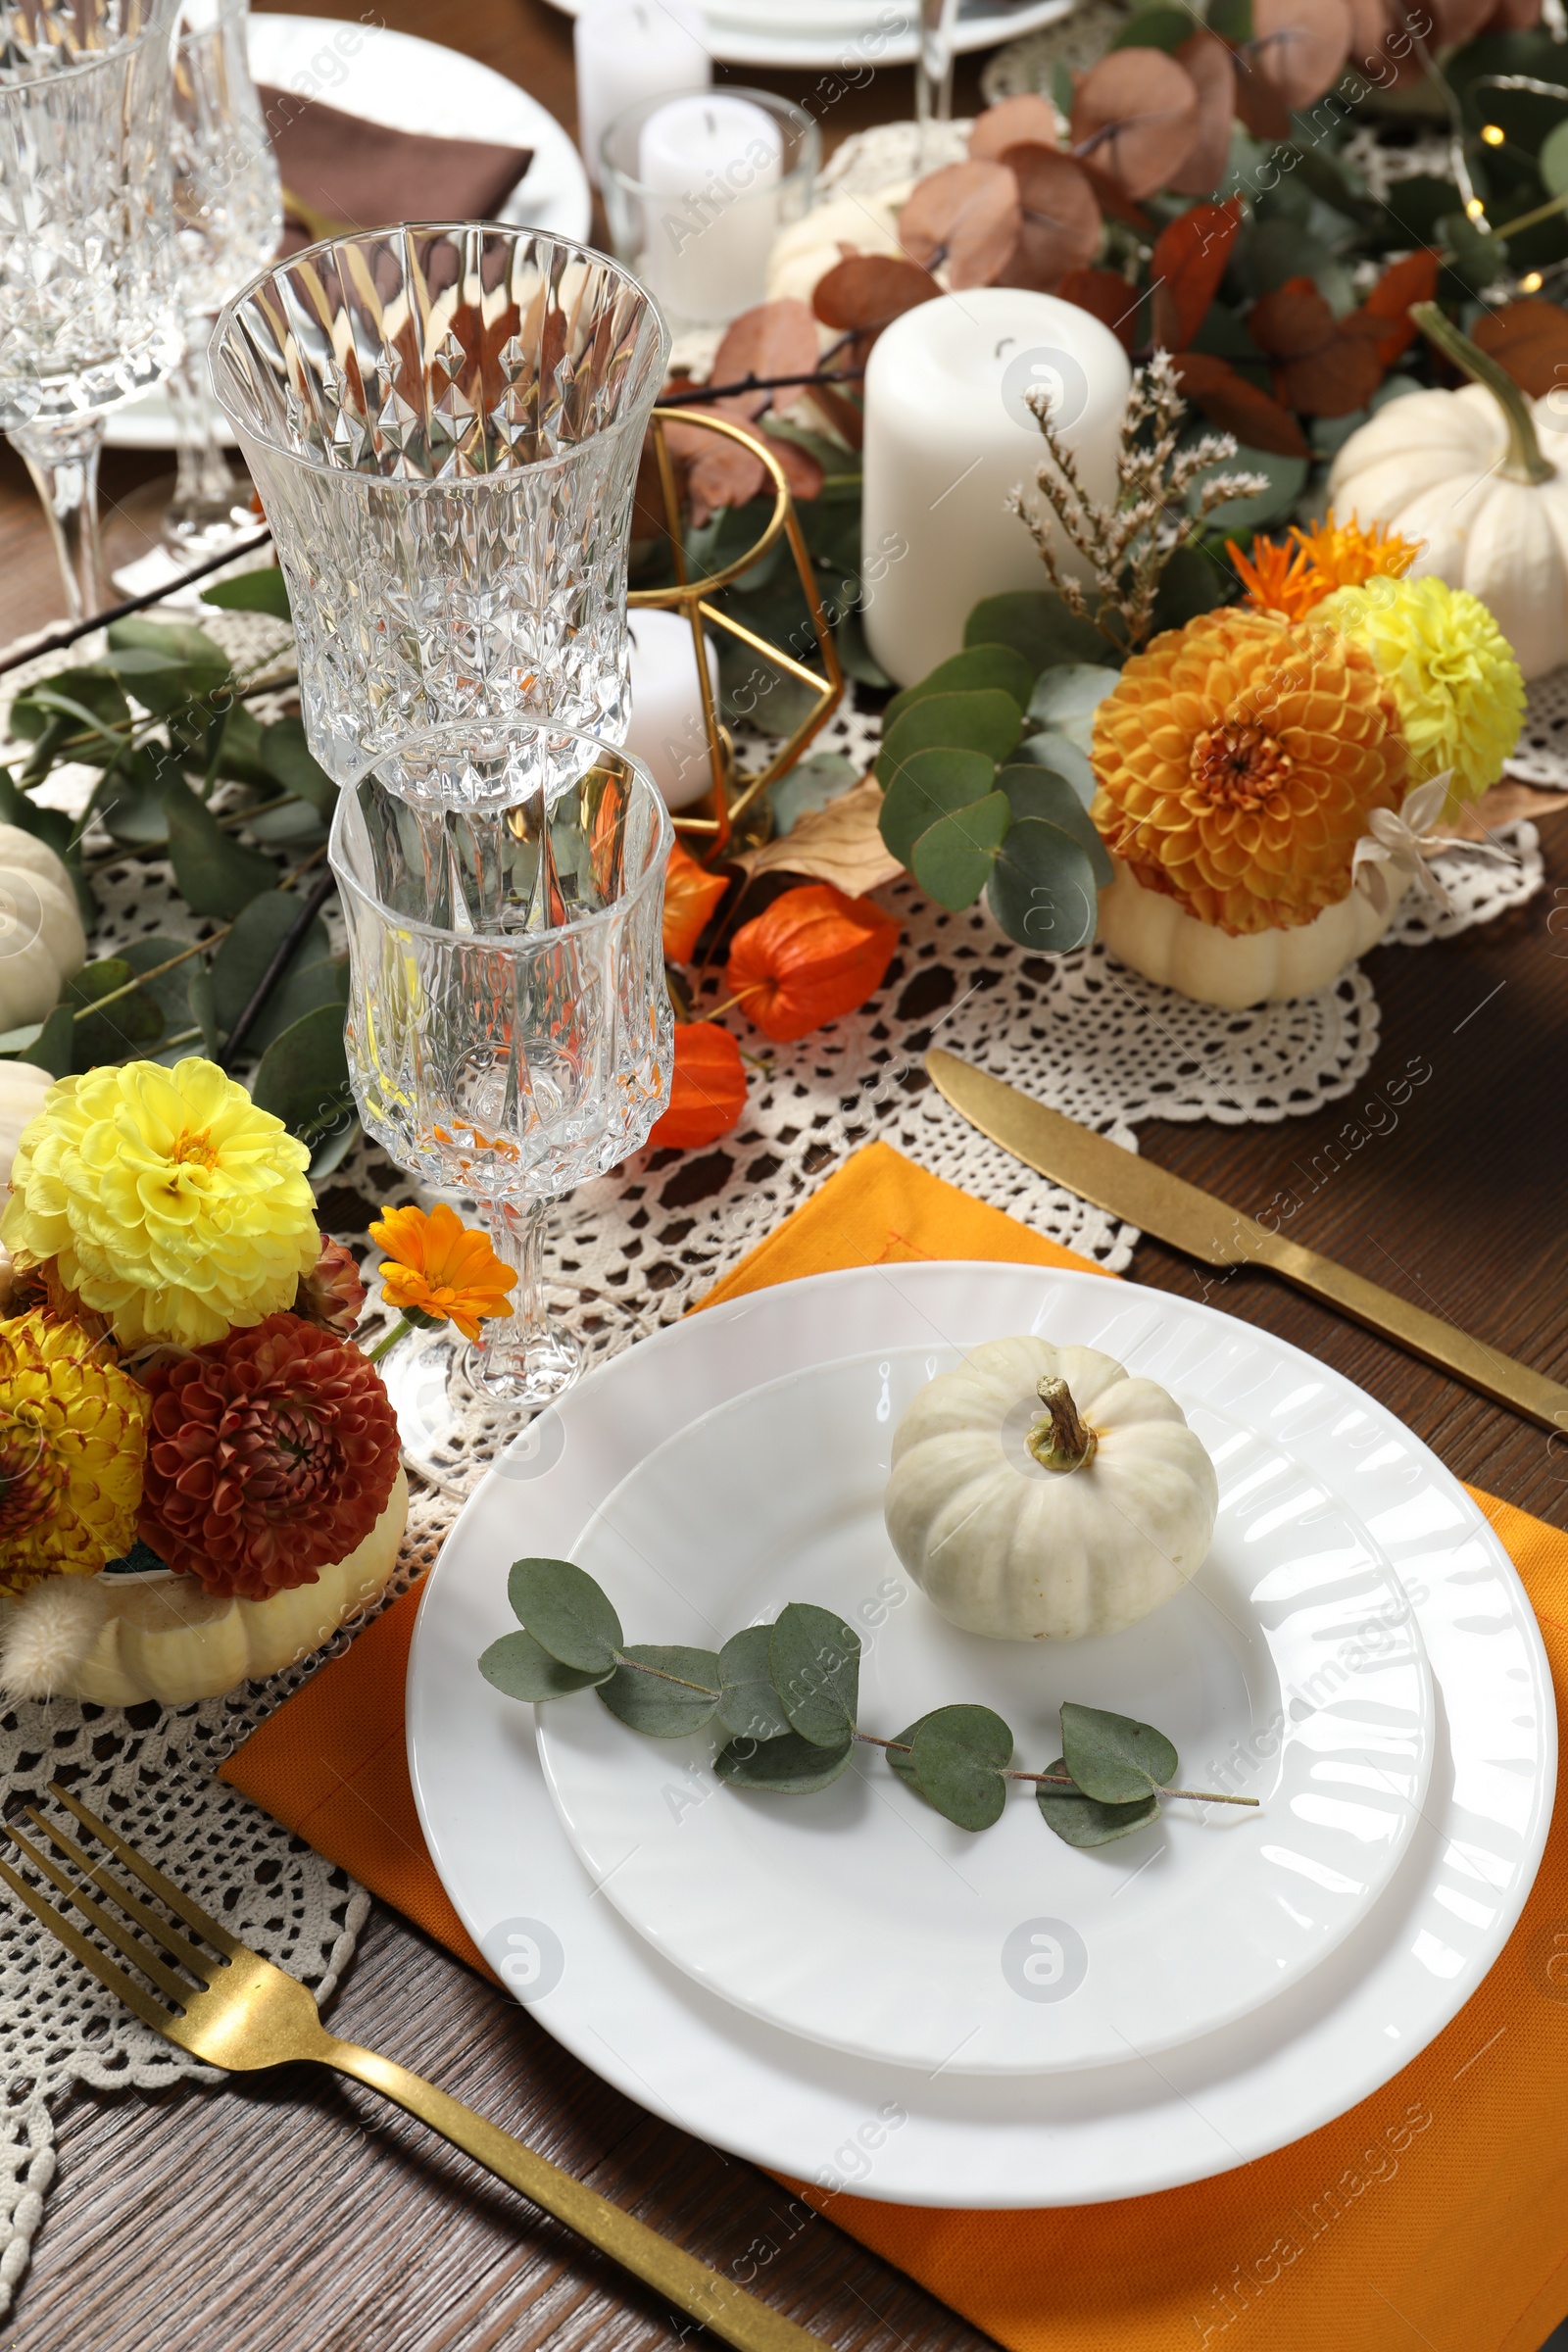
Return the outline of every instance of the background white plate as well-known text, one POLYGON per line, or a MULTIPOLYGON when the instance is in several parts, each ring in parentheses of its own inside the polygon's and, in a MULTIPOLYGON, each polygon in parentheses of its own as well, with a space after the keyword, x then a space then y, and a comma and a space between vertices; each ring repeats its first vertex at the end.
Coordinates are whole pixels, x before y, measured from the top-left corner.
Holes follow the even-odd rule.
POLYGON ((1366 1537, 1289 1452, 1182 1391, 1177 1397, 1216 1462, 1221 1495, 1212 1550, 1192 1583, 1151 1617, 1114 1637, 1057 1644, 994 1642, 947 1624, 902 1570, 882 1519, 897 1423, 926 1382, 962 1359, 928 1344, 821 1366, 755 1389, 692 1423, 642 1461, 599 1509, 570 1552, 615 1603, 629 1640, 710 1646, 802 1599, 861 1621, 860 1720, 889 1738, 929 1709, 957 1699, 994 1706, 1013 1728, 1019 1765, 1044 1770, 1061 1753, 1057 1709, 1065 1697, 1157 1724, 1179 1747, 1179 1786, 1229 1784, 1260 1809, 1171 1802, 1160 1822, 1104 1848, 1074 1852, 1047 1830, 1028 1787, 1015 1787, 1000 1823, 976 1837, 940 1818, 866 1745, 834 1787, 803 1799, 730 1790, 697 1807, 670 1807, 670 1776, 706 1774, 724 1735, 659 1741, 638 1737, 588 1691, 536 1710, 543 1767, 570 1838, 606 1895, 642 1935, 710 1990, 779 2027, 856 2055, 966 2075, 1083 2069, 1197 2038, 1274 1997, 1348 1935, 1386 1887, 1411 1838, 1430 1776, 1434 1731, 1431 1679, 1402 1591, 1366 1537), (1279 1723, 1279 1735, 1233 1779, 1226 1762, 1259 1724, 1279 1723), (1023 1904, 1057 1920, 1050 1939, 1014 1949, 1023 1904))
MULTIPOLYGON (((338 111, 408 132, 532 148, 531 166, 501 208, 499 218, 576 241, 588 238, 592 202, 582 163, 568 134, 541 104, 499 73, 444 46, 381 26, 297 16, 265 14, 248 19, 248 56, 256 82, 318 98, 338 111)), ((161 386, 110 414, 106 436, 109 447, 172 449, 173 419, 161 386)))
MULTIPOLYGON (((778 0, 708 0, 706 40, 711 56, 721 63, 763 66, 873 67, 911 64, 917 52, 912 11, 899 0, 848 0, 837 10, 819 4, 799 10, 783 8, 778 0)), ((1051 24, 1073 13, 1079 0, 1015 0, 1013 5, 998 5, 996 0, 961 0, 955 27, 955 46, 960 54, 996 46, 1051 24)), ((579 14, 580 0, 554 0, 572 18, 579 14)))
MULTIPOLYGON (((1411 1432, 1349 1382, 1268 1334, 1173 1295, 1087 1274, 973 1262, 861 1269, 782 1285, 692 1316, 600 1368, 517 1440, 465 1509, 427 1581, 411 1653, 407 1719, 410 1765, 424 1836, 465 1927, 542 2024, 606 2079, 658 2114, 743 2157, 865 2196, 931 2206, 1034 2207, 1118 2199, 1219 2174, 1309 2132, 1381 2087, 1455 2016, 1502 1950, 1540 1865, 1555 1784, 1555 1711, 1545 1655, 1524 1590, 1498 1540, 1461 1487, 1411 1432), (504 1593, 508 1565, 520 1551, 560 1552, 601 1500, 655 1445, 757 1380, 878 1347, 972 1344, 1033 1328, 1104 1350, 1264 1430, 1312 1469, 1395 1565, 1414 1607, 1440 1697, 1440 1743, 1422 1822, 1394 1883, 1367 1921, 1299 1983, 1236 2025, 1158 2058, 1066 2076, 934 2078, 819 2049, 718 2001, 654 1952, 598 1894, 555 1815, 527 1714, 477 1675, 477 1653, 513 1624, 504 1593)), ((701 1782, 672 1783, 674 1804, 706 1801, 701 1782)))

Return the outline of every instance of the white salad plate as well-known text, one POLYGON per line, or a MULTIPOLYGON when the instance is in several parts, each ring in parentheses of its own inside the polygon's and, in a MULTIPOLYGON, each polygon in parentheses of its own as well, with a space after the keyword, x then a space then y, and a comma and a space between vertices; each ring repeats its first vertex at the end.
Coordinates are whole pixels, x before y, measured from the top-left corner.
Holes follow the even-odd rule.
MULTIPOLYGON (((799 0, 787 10, 775 0, 705 0, 705 43, 714 60, 733 65, 838 68, 841 72, 914 63, 917 48, 916 12, 906 0, 799 0)), ((1073 13, 1077 0, 961 0, 954 23, 954 45, 959 54, 994 47, 1055 23, 1073 13)), ((555 0, 572 18, 580 12, 581 0, 555 0)))
MULTIPOLYGON (((958 2075, 1100 2067, 1198 2038, 1270 1999, 1330 1952, 1380 1897, 1410 1841, 1430 1778, 1435 1735, 1432 1681, 1402 1590, 1365 1532, 1280 1443, 1200 1402, 1189 1416, 1218 1470, 1221 1503, 1211 1552, 1190 1586, 1150 1618, 1116 1636, 1065 1643, 1000 1642, 956 1630, 912 1586, 885 1534, 882 1505, 898 1420, 927 1381, 961 1361, 959 1348, 928 1343, 813 1367, 753 1390, 698 1418, 645 1457, 596 1512, 571 1551, 616 1606, 628 1639, 717 1648, 730 1634, 800 1599, 837 1612, 861 1636, 859 1722, 886 1739, 953 1699, 992 1706, 1013 1728, 1019 1765, 1045 1770, 1060 1755, 1058 1705, 1065 1698, 1156 1724, 1179 1748, 1178 1786, 1226 1784, 1257 1808, 1172 1801, 1160 1823, 1098 1850, 1072 1850, 1049 1832, 1025 1784, 991 1830, 975 1836, 941 1818, 864 1743, 834 1787, 806 1798, 724 1790, 698 1805, 671 1807, 669 1785, 706 1786, 722 1731, 666 1741, 632 1733, 590 1690, 538 1709, 543 1765, 565 1829, 604 1894, 647 1939, 709 1989, 781 2028, 858 2056, 958 2075)), ((1050 1478, 1021 1446, 1019 1475, 1050 1478)))
MULTIPOLYGON (((569 135, 541 103, 494 70, 444 46, 380 25, 279 14, 251 15, 247 23, 248 59, 256 82, 319 100, 337 111, 407 132, 532 149, 528 171, 500 208, 499 219, 580 242, 589 236, 592 200, 580 157, 569 135)), ((173 418, 162 387, 109 414, 105 435, 109 446, 160 450, 173 448, 173 418)))
MULTIPOLYGON (((791 2175, 895 2202, 964 2207, 1065 2206, 1152 2192, 1221 2173, 1306 2134, 1379 2089, 1454 2018, 1503 1949, 1540 1865, 1555 1784, 1555 1714, 1545 1654, 1521 1582, 1484 1516, 1422 1442, 1350 1382, 1270 1335, 1176 1296, 1064 1270, 956 1261, 863 1268, 783 1285, 695 1314, 599 1368, 509 1448, 465 1508, 427 1581, 409 1664, 408 1751, 420 1821, 439 1874, 471 1936, 540 2022, 607 2080, 664 2118, 737 2154, 791 2175), (508 1700, 477 1673, 478 1653, 514 1626, 505 1586, 514 1556, 570 1554, 610 1497, 659 1446, 759 1386, 848 1358, 946 1351, 1025 1331, 1104 1350, 1301 1467, 1405 1591, 1437 1687, 1437 1734, 1429 1788, 1409 1845, 1381 1897, 1340 1942, 1272 1999, 1193 2041, 1072 2071, 979 2075, 860 2058, 786 2031, 709 1990, 632 1928, 573 1847, 551 1795, 533 1709, 508 1700)), ((1019 1892, 1017 1928, 1051 1978, 1061 1860, 1077 1860, 1040 1826, 1039 1871, 1019 1892)), ((671 1756, 664 1800, 680 1818, 744 1801, 671 1756)), ((1154 1877, 1185 1859, 1186 1828, 1172 1810, 1154 1877)), ((1265 1764, 1282 1725, 1250 1724, 1243 1747, 1265 1764)), ((628 1624, 628 1639, 670 1639, 662 1621, 628 1624)), ((646 1743, 626 1733, 629 1772, 646 1743)), ((1336 1664, 1357 1672, 1354 1638, 1336 1664)))

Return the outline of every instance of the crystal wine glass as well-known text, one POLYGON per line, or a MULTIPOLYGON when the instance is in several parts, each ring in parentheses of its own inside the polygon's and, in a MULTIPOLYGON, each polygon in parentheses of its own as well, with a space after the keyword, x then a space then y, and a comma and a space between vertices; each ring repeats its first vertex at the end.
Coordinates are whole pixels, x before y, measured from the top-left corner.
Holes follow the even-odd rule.
POLYGON ((414 752, 438 763, 468 762, 484 805, 434 808, 388 789, 376 763, 339 795, 329 852, 347 921, 351 981, 347 1043, 351 1077, 365 1127, 395 1162, 432 1190, 474 1197, 497 1253, 517 1275, 513 1315, 489 1322, 471 1348, 442 1332, 409 1333, 382 1362, 409 1453, 438 1477, 450 1477, 465 1426, 501 1421, 556 1397, 577 1374, 577 1345, 545 1311, 541 1259, 550 1200, 639 1150, 669 1097, 673 1027, 662 965, 662 884, 674 829, 647 768, 624 753, 581 732, 526 725, 481 728, 466 723, 415 741, 414 752))
MULTIPOLYGON (((301 702, 310 750, 340 785, 394 753, 409 733, 466 720, 472 729, 544 715, 620 741, 628 718, 625 581, 635 477, 648 416, 662 381, 669 339, 656 307, 637 281, 604 256, 534 229, 473 224, 398 227, 322 242, 273 267, 223 310, 211 347, 215 384, 260 489, 288 586, 296 626, 301 702)), ((426 760, 420 788, 434 799, 463 791, 460 774, 443 781, 426 760)), ((444 739, 460 754, 467 739, 461 729, 444 739)))
POLYGON ((42 498, 59 557, 69 615, 78 620, 102 609, 97 519, 97 474, 105 412, 134 397, 168 373, 181 348, 172 294, 170 172, 170 28, 167 0, 17 0, 0 8, 0 423, 23 458, 42 498))
POLYGON ((279 173, 247 59, 248 0, 185 0, 172 63, 173 207, 178 297, 185 334, 185 353, 169 376, 167 390, 175 421, 176 479, 174 495, 163 520, 164 539, 177 553, 195 556, 215 550, 255 523, 249 482, 235 475, 222 449, 206 353, 217 313, 276 253, 283 222, 279 173))
POLYGON ((952 119, 954 64, 954 29, 958 0, 919 0, 917 23, 916 82, 916 120, 919 126, 920 169, 931 170, 934 160, 931 124, 948 122, 952 119))

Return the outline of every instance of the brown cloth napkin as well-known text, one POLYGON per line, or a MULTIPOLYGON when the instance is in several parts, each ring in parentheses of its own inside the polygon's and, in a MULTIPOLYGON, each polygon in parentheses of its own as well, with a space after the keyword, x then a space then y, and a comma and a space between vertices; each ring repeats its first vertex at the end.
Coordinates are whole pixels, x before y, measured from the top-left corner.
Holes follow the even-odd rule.
POLYGON ((282 180, 286 220, 280 251, 285 256, 327 234, 411 220, 460 220, 491 218, 530 166, 532 150, 405 132, 355 117, 301 94, 263 85, 259 93, 282 180))

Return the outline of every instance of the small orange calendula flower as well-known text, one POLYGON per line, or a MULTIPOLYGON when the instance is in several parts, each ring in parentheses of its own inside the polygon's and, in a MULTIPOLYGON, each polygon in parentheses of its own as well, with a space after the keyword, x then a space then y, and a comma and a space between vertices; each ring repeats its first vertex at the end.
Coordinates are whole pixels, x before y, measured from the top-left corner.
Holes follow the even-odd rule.
POLYGON ((1330 591, 1317 583, 1308 561, 1299 548, 1265 539, 1253 539, 1250 559, 1232 541, 1226 542, 1226 551, 1247 591, 1249 603, 1256 610, 1277 612, 1293 619, 1300 617, 1330 591))
POLYGON ((415 1310, 438 1321, 451 1320, 470 1342, 479 1339, 479 1320, 511 1313, 515 1274, 503 1263, 482 1232, 466 1228, 450 1206, 441 1202, 429 1213, 415 1205, 383 1209, 381 1219, 370 1224, 369 1234, 390 1255, 379 1267, 385 1300, 401 1312, 415 1310))
POLYGON ((1290 620, 1302 617, 1341 586, 1360 586, 1374 576, 1402 576, 1420 552, 1420 546, 1377 522, 1363 527, 1353 515, 1346 524, 1337 522, 1332 513, 1304 529, 1293 524, 1288 542, 1254 539, 1250 559, 1230 540, 1226 550, 1254 609, 1281 613, 1290 620))

